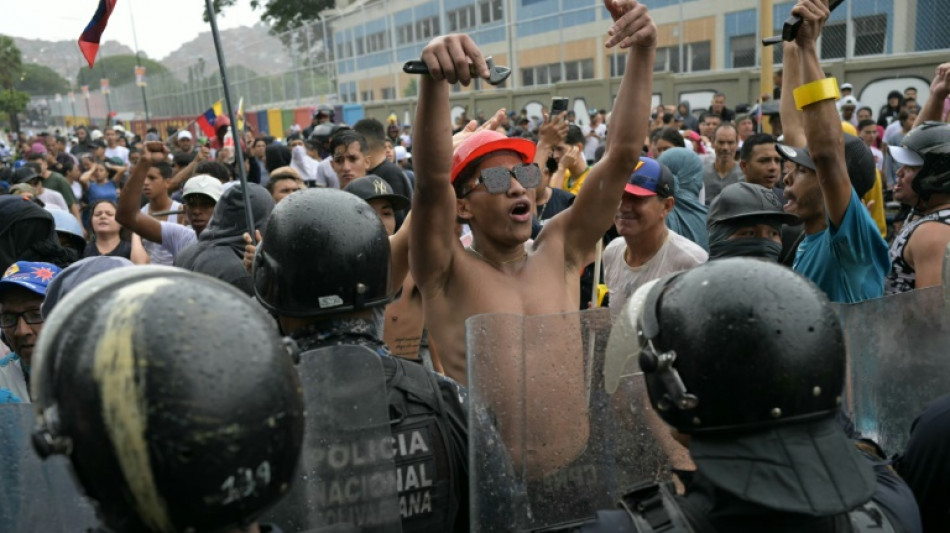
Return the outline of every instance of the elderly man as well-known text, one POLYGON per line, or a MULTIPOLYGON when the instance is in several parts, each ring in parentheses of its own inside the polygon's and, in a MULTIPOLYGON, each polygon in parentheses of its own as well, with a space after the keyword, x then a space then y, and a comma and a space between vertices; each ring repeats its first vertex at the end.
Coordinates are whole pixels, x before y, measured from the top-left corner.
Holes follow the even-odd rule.
POLYGON ((41 309, 49 283, 62 269, 49 263, 19 261, 8 268, 0 280, 0 326, 3 340, 13 351, 0 359, 0 404, 29 402, 28 384, 34 346, 43 326, 44 320, 41 309))

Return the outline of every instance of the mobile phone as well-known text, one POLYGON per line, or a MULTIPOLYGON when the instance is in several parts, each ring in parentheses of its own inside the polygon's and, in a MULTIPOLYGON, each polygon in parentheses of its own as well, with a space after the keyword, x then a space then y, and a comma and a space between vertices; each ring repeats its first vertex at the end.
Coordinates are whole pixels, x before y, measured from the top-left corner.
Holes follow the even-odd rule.
POLYGON ((552 99, 551 114, 553 115, 557 115, 561 113, 566 112, 568 108, 569 99, 564 97, 555 97, 552 99))

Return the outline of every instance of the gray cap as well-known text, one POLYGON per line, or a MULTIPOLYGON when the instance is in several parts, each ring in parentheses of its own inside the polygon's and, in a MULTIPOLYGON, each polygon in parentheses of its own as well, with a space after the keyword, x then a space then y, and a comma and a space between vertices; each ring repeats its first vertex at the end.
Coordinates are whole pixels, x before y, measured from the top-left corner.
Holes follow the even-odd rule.
POLYGON ((773 191, 763 186, 746 182, 740 182, 726 186, 709 206, 707 220, 709 224, 749 217, 768 217, 785 224, 799 224, 798 216, 785 212, 778 198, 773 191))

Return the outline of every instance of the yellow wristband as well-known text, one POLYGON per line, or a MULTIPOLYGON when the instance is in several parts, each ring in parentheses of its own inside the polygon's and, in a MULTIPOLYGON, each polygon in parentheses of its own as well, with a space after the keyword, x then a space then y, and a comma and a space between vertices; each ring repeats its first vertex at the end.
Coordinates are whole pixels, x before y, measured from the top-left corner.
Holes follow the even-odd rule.
POLYGON ((805 107, 814 103, 825 100, 837 100, 841 97, 836 78, 832 77, 815 81, 801 86, 795 89, 793 93, 796 106, 799 111, 805 107))

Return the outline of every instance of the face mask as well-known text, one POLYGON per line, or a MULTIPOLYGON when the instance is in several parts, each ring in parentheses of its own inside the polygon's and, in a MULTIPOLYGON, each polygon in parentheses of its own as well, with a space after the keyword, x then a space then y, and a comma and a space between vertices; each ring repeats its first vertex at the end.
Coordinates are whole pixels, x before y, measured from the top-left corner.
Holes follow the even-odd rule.
POLYGON ((770 239, 760 238, 741 238, 732 240, 724 240, 710 243, 710 250, 709 259, 716 259, 734 257, 750 257, 766 259, 772 261, 777 262, 782 249, 782 244, 776 242, 770 239))

